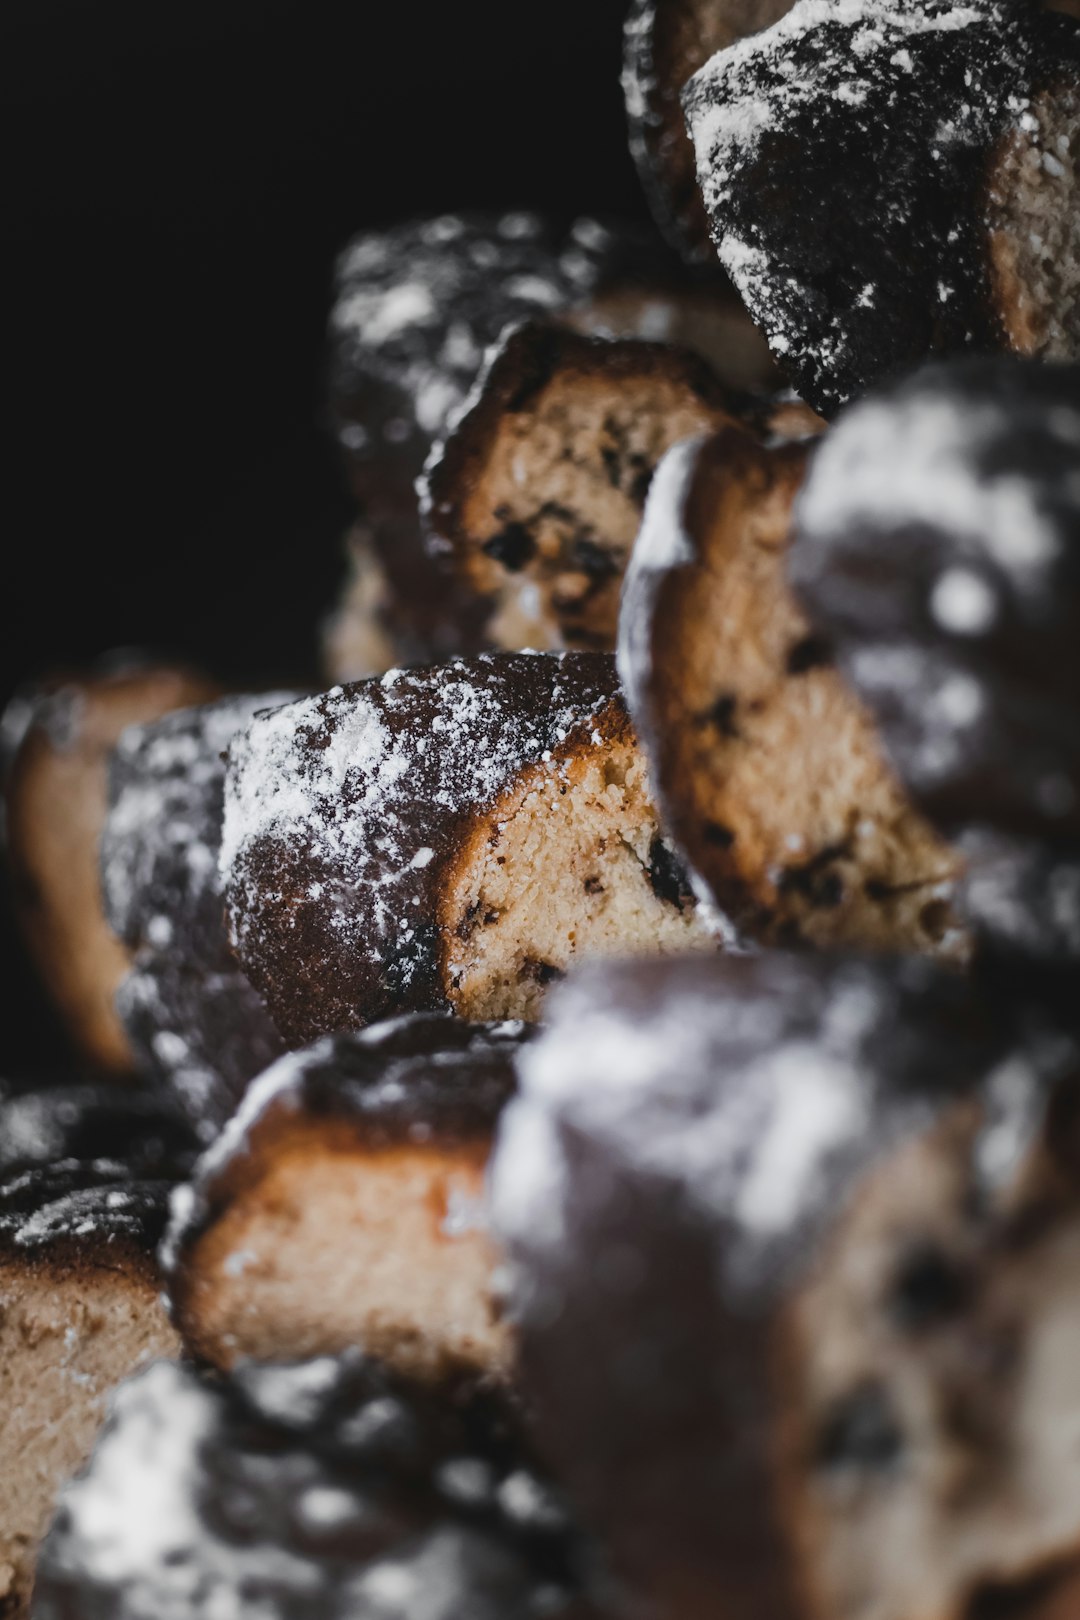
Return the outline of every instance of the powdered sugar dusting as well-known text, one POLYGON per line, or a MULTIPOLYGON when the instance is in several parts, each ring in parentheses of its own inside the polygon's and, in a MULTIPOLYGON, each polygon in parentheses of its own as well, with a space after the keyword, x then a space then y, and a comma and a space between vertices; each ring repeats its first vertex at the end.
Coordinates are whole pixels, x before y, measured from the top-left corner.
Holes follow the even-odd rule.
POLYGON ((932 1086, 921 1096, 888 1089, 889 1066, 902 1074, 909 1057, 880 1049, 908 1019, 892 969, 770 956, 650 965, 649 978, 631 964, 588 965, 552 998, 546 1030, 519 1059, 520 1093, 502 1119, 490 1175, 493 1227, 530 1278, 563 1274, 568 1235, 594 1199, 623 1177, 670 1186, 715 1229, 724 1276, 736 1290, 766 1281, 812 1236, 840 1168, 880 1149, 898 1123, 930 1116, 932 1086))
POLYGON ((434 897, 444 860, 461 832, 510 789, 526 766, 555 776, 565 768, 558 750, 574 735, 576 748, 607 747, 594 722, 618 699, 613 659, 602 655, 541 655, 524 653, 454 661, 433 671, 390 671, 382 678, 331 691, 258 718, 231 748, 221 860, 234 942, 241 954, 259 949, 265 917, 281 900, 279 871, 289 871, 288 928, 301 913, 314 919, 321 939, 332 938, 381 975, 390 957, 402 985, 425 969, 424 930, 434 927, 434 897))
POLYGON ((829 412, 874 378, 931 349, 958 349, 990 341, 977 291, 984 249, 974 203, 974 169, 1006 128, 1020 128, 1028 106, 1029 63, 1037 47, 1029 22, 1002 0, 919 0, 801 0, 772 27, 719 52, 689 81, 682 99, 718 255, 781 364, 815 408, 829 412))

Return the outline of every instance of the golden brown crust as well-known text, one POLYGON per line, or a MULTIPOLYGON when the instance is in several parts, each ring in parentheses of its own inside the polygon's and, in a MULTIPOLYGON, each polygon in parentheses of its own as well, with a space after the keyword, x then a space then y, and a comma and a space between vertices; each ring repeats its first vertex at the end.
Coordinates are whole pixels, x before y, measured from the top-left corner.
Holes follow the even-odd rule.
POLYGON ((814 637, 786 582, 784 563, 793 504, 809 454, 800 443, 766 450, 745 434, 731 431, 675 453, 650 505, 624 596, 620 659, 629 698, 673 837, 720 907, 751 934, 768 942, 954 951, 947 897, 957 860, 910 806, 885 763, 871 721, 832 667, 828 648, 814 637))
POLYGON ((132 1069, 133 1057, 113 1004, 114 994, 130 965, 130 955, 112 934, 103 916, 98 868, 98 846, 106 812, 108 755, 125 726, 150 720, 170 710, 211 699, 218 691, 207 679, 180 668, 152 666, 123 668, 110 673, 48 680, 33 703, 33 715, 15 754, 5 785, 8 850, 16 911, 29 950, 78 1047, 95 1066, 122 1074, 132 1069))

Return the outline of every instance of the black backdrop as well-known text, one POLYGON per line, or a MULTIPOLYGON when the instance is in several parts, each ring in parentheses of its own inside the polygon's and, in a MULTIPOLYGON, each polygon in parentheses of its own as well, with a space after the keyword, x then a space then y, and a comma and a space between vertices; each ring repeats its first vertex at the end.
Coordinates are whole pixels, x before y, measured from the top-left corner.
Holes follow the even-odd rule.
MULTIPOLYGON (((467 207, 644 215, 626 145, 618 77, 623 0, 548 0, 537 6, 467 0, 453 6, 306 0, 8 0, 0 8, 0 148, 6 156, 0 222, 5 328, 4 556, 0 702, 20 680, 50 667, 78 664, 114 646, 141 646, 181 653, 228 678, 301 677, 312 667, 316 621, 333 594, 348 506, 321 420, 322 347, 333 255, 353 231, 413 214, 467 207)), ((5 923, 5 1003, 0 1069, 61 1061, 58 1040, 5 923)))

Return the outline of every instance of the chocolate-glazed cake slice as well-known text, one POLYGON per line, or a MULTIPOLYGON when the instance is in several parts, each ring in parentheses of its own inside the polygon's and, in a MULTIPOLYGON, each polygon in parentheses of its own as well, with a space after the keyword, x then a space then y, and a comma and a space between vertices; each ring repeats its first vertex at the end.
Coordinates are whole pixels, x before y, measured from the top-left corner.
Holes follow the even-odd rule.
POLYGON ((625 583, 620 626, 619 667, 668 830, 709 897, 751 936, 772 943, 962 954, 964 945, 948 901, 961 862, 922 818, 897 781, 875 735, 873 720, 833 664, 827 640, 815 633, 787 583, 793 505, 810 456, 805 443, 767 448, 737 429, 674 448, 657 473, 625 583))
POLYGON ((114 937, 103 915, 97 851, 105 816, 107 758, 125 727, 215 696, 218 689, 205 678, 179 668, 116 656, 84 675, 54 677, 14 699, 5 720, 9 759, 4 784, 7 857, 16 916, 43 982, 57 1004, 76 1047, 96 1068, 123 1073, 135 1067, 135 1058, 112 1001, 128 966, 130 955, 114 937))
POLYGON ((1075 19, 1044 13, 1026 0, 978 0, 964 7, 941 0, 874 0, 825 8, 815 0, 800 0, 772 29, 718 53, 687 85, 683 99, 718 255, 799 395, 827 416, 878 381, 933 354, 988 348, 1066 361, 1080 353, 1080 227, 1075 160, 1080 134, 1080 35, 1075 19))
POLYGON ((146 1070, 161 1077, 175 1093, 206 1141, 212 1139, 238 1103, 248 1082, 282 1051, 282 1042, 261 1000, 236 963, 226 941, 219 870, 226 751, 231 740, 258 710, 278 706, 296 694, 274 692, 232 696, 125 731, 109 763, 109 808, 101 840, 102 887, 108 921, 132 956, 132 964, 117 993, 117 1006, 131 1042, 146 1070))
POLYGON ((191 1167, 195 1145, 179 1117, 161 1100, 104 1086, 53 1086, 38 1090, 10 1083, 0 1089, 0 1494, 0 1612, 6 1619, 26 1613, 39 1539, 47 1526, 59 1487, 85 1462, 115 1384, 148 1359, 177 1354, 180 1344, 161 1301, 155 1252, 165 1224, 170 1186, 191 1167))
POLYGON ((691 279, 660 245, 636 232, 582 219, 564 234, 528 214, 499 216, 443 216, 357 237, 340 258, 330 332, 330 395, 335 428, 359 512, 348 542, 350 575, 342 602, 329 622, 323 647, 327 675, 338 682, 381 672, 392 663, 426 662, 485 646, 483 605, 426 549, 414 486, 433 442, 441 437, 473 387, 486 353, 508 326, 530 319, 558 322, 587 333, 684 342, 706 354, 733 387, 762 389, 777 386, 767 349, 729 289, 691 279))
POLYGON ((595 1620, 601 1608, 590 1600, 592 1551, 521 1438, 519 1420, 505 1402, 466 1389, 421 1392, 356 1356, 261 1368, 248 1366, 224 1381, 206 1382, 190 1369, 158 1364, 122 1388, 86 1473, 66 1489, 43 1553, 34 1606, 40 1620, 111 1615, 116 1620, 187 1620, 224 1615, 316 1620, 544 1620, 595 1620))
POLYGON ((610 648, 614 643, 622 578, 654 469, 666 450, 683 438, 735 422, 736 400, 698 356, 664 345, 591 339, 533 323, 510 332, 494 355, 470 405, 428 467, 425 510, 435 546, 448 555, 460 579, 485 607, 488 638, 502 646, 610 648))
POLYGON ((247 1357, 273 1362, 358 1347, 400 1370, 428 1380, 461 1370, 501 1374, 509 1359, 509 1340, 493 1309, 492 1278, 498 1257, 487 1231, 483 1181, 496 1122, 514 1087, 513 1061, 525 1038, 522 1024, 476 1025, 442 1015, 414 1015, 353 1035, 331 1037, 281 1060, 257 1084, 225 1134, 198 1166, 192 1187, 177 1194, 167 1248, 172 1313, 189 1350, 223 1368, 247 1357))
POLYGON ((769 952, 758 957, 591 966, 553 998, 545 1031, 522 1057, 520 1098, 505 1113, 492 1173, 495 1230, 510 1252, 512 1313, 522 1336, 522 1373, 549 1461, 562 1471, 587 1523, 607 1539, 620 1571, 666 1618, 734 1614, 819 1620, 965 1620, 1036 1613, 1080 1545, 1080 1464, 1062 1429, 1080 1396, 1075 1340, 1079 1320, 1080 1184, 1076 1152, 1077 1040, 1060 1029, 1027 1039, 984 1007, 961 978, 924 963, 861 965, 769 952))
POLYGON ((535 1018, 548 985, 578 956, 715 947, 661 833, 610 655, 492 654, 344 687, 257 718, 231 746, 221 858, 232 946, 287 1042, 294 1045, 400 1012, 451 1009, 470 1019, 535 1018))
POLYGON ((625 23, 623 77, 631 149, 643 187, 657 223, 671 241, 692 263, 716 265, 708 219, 698 184, 694 149, 686 130, 680 95, 687 82, 718 51, 769 26, 791 8, 792 0, 633 0, 625 23))

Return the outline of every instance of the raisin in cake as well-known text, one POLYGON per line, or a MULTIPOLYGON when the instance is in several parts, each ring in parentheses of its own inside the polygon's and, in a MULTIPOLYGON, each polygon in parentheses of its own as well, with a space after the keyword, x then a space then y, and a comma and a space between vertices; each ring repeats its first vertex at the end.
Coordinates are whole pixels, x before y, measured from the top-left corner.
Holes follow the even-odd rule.
POLYGON ((622 600, 619 663, 629 706, 642 739, 666 825, 707 895, 750 936, 772 943, 964 954, 965 941, 949 905, 961 862, 910 802, 878 743, 872 717, 833 665, 827 640, 815 632, 787 583, 793 507, 810 454, 807 444, 765 446, 738 429, 676 446, 660 466, 630 563, 622 600))

